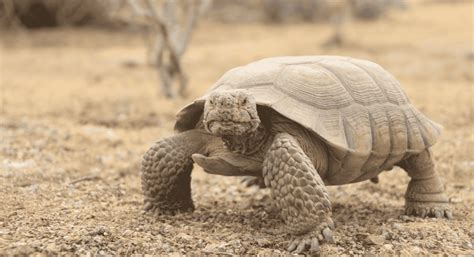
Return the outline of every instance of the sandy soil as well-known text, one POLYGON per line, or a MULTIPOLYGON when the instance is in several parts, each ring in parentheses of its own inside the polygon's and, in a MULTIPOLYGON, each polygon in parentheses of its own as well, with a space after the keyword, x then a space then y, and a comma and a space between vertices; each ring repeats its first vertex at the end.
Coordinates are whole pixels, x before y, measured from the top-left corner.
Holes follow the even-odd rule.
POLYGON ((260 58, 283 55, 324 54, 346 55, 369 59, 381 64, 399 79, 413 102, 427 115, 445 126, 445 132, 433 151, 455 213, 455 220, 423 219, 403 216, 403 198, 408 179, 402 170, 396 169, 381 175, 379 185, 368 182, 330 188, 336 226, 336 245, 324 245, 321 252, 329 254, 395 253, 404 255, 445 253, 452 254, 474 254, 473 244, 474 230, 472 208, 474 203, 473 184, 474 157, 472 152, 474 139, 473 106, 473 3, 466 2, 457 4, 416 4, 403 13, 394 13, 386 20, 370 23, 355 23, 350 25, 348 35, 350 43, 347 47, 326 49, 319 46, 331 35, 330 27, 323 24, 298 24, 279 26, 250 24, 242 25, 226 25, 207 22, 201 24, 185 57, 185 66, 191 79, 188 99, 172 101, 159 97, 155 71, 144 63, 144 45, 139 33, 84 29, 43 30, 32 32, 1 32, 0 187, 0 254, 65 253, 96 254, 169 253, 284 254, 290 236, 270 234, 281 225, 277 210, 272 207, 268 191, 243 186, 238 179, 208 175, 196 166, 193 176, 192 187, 197 210, 193 213, 155 218, 142 213, 139 165, 142 155, 153 142, 172 133, 174 114, 183 105, 203 93, 225 70, 260 58))

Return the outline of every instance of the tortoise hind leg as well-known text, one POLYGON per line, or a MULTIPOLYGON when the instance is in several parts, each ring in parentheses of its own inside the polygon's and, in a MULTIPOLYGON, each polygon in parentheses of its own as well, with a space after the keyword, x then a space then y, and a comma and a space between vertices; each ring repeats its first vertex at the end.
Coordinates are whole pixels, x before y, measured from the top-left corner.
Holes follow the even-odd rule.
POLYGON ((325 241, 334 243, 332 232, 334 225, 331 216, 331 206, 326 188, 323 182, 310 159, 304 152, 299 145, 298 141, 294 139, 291 135, 285 133, 281 133, 276 135, 268 153, 266 154, 263 165, 263 174, 265 185, 270 188, 272 197, 281 213, 280 213, 286 224, 286 230, 294 235, 293 242, 288 246, 288 251, 295 251, 299 254, 308 248, 312 251, 318 251, 320 241, 325 241))
POLYGON ((406 170, 411 179, 408 186, 405 196, 406 202, 406 214, 422 217, 426 217, 429 216, 439 218, 445 217, 451 220, 452 216, 452 213, 449 207, 449 200, 444 191, 444 189, 440 179, 435 169, 434 161, 432 159, 430 150, 425 150, 424 152, 410 157, 404 160, 400 163, 400 167, 406 170))

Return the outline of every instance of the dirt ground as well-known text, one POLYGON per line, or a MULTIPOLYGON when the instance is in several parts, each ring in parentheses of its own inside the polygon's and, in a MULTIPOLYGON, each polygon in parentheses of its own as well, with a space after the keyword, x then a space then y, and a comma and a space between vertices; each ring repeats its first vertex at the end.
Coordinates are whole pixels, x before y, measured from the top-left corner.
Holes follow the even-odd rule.
POLYGON ((189 74, 191 85, 187 99, 170 101, 159 96, 155 71, 144 63, 144 42, 138 32, 91 29, 65 29, 11 32, 1 31, 0 188, 0 254, 66 253, 89 254, 130 254, 134 253, 167 254, 201 253, 229 255, 238 254, 283 254, 291 236, 272 235, 271 231, 280 227, 281 221, 271 203, 268 191, 242 186, 239 178, 212 176, 195 167, 192 180, 193 196, 197 208, 195 212, 173 216, 152 217, 143 213, 139 168, 142 155, 153 142, 171 134, 175 112, 183 105, 201 94, 228 69, 251 61, 270 56, 326 54, 345 55, 372 60, 382 65, 397 77, 416 106, 434 120, 444 125, 445 132, 433 151, 455 213, 454 220, 421 219, 403 215, 404 194, 408 181, 407 174, 398 168, 381 175, 379 185, 368 182, 329 188, 333 204, 336 244, 322 246, 323 254, 400 254, 405 256, 423 254, 474 254, 473 177, 474 164, 473 79, 473 2, 438 3, 413 4, 407 11, 392 13, 387 19, 369 23, 358 22, 350 24, 348 32, 349 45, 341 48, 322 48, 321 44, 331 35, 331 28, 324 24, 296 24, 286 25, 201 23, 185 59, 185 67, 189 74))

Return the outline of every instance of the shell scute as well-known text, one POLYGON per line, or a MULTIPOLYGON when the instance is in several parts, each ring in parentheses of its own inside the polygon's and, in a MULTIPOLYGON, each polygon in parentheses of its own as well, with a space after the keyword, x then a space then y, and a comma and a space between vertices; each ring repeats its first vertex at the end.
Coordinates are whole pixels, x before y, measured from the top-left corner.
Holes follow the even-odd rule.
POLYGON ((319 109, 327 109, 325 110, 337 109, 350 106, 353 102, 351 95, 348 92, 338 80, 333 78, 330 73, 320 69, 312 69, 311 67, 290 65, 284 68, 277 80, 275 86, 277 89, 291 96, 295 99, 298 99, 319 109))
POLYGON ((389 73, 386 71, 379 65, 369 61, 357 59, 351 59, 349 62, 357 66, 364 71, 371 77, 375 84, 379 86, 384 93, 386 97, 388 102, 398 105, 409 103, 408 98, 405 93, 402 89, 399 82, 389 73))
POLYGON ((374 79, 360 67, 355 65, 350 62, 343 62, 338 60, 326 59, 328 60, 323 60, 315 65, 315 68, 325 69, 334 76, 336 80, 338 80, 340 85, 344 87, 345 91, 350 95, 354 102, 365 106, 377 103, 383 103, 387 101, 384 93, 376 83, 374 83, 374 79))

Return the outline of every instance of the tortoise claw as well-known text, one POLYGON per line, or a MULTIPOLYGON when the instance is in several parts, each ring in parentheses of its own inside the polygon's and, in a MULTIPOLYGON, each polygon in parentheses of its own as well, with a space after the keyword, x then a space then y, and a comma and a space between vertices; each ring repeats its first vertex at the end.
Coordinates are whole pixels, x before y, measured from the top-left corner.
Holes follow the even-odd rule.
POLYGON ((332 230, 328 227, 326 227, 322 232, 323 235, 325 240, 330 243, 335 243, 335 239, 334 241, 332 230))
POLYGON ((427 210, 423 209, 419 211, 418 214, 421 218, 425 218, 427 214, 427 210))
POLYGON ((406 215, 410 215, 417 216, 422 218, 431 217, 438 218, 442 218, 444 217, 448 219, 452 219, 453 217, 452 211, 448 208, 450 207, 443 203, 442 204, 432 203, 420 203, 412 204, 414 203, 409 203, 410 205, 406 207, 405 211, 406 215))
POLYGON ((320 250, 320 244, 324 241, 329 243, 336 244, 333 236, 333 232, 329 226, 328 226, 316 233, 311 233, 297 238, 292 241, 289 245, 287 249, 290 252, 298 253, 302 253, 306 250, 309 249, 311 253, 318 253, 320 250))
POLYGON ((310 252, 315 253, 319 252, 320 251, 319 242, 317 239, 313 238, 311 240, 311 245, 310 252))
POLYGON ((309 243, 309 240, 307 239, 302 240, 300 243, 299 243, 297 248, 296 248, 295 252, 299 254, 300 253, 304 252, 306 248, 306 247, 309 243))
POLYGON ((450 210, 446 210, 445 213, 445 215, 447 219, 453 219, 453 215, 451 211, 450 210))
POLYGON ((296 240, 295 240, 288 246, 287 251, 289 252, 293 252, 291 251, 295 250, 298 245, 298 241, 296 240))

